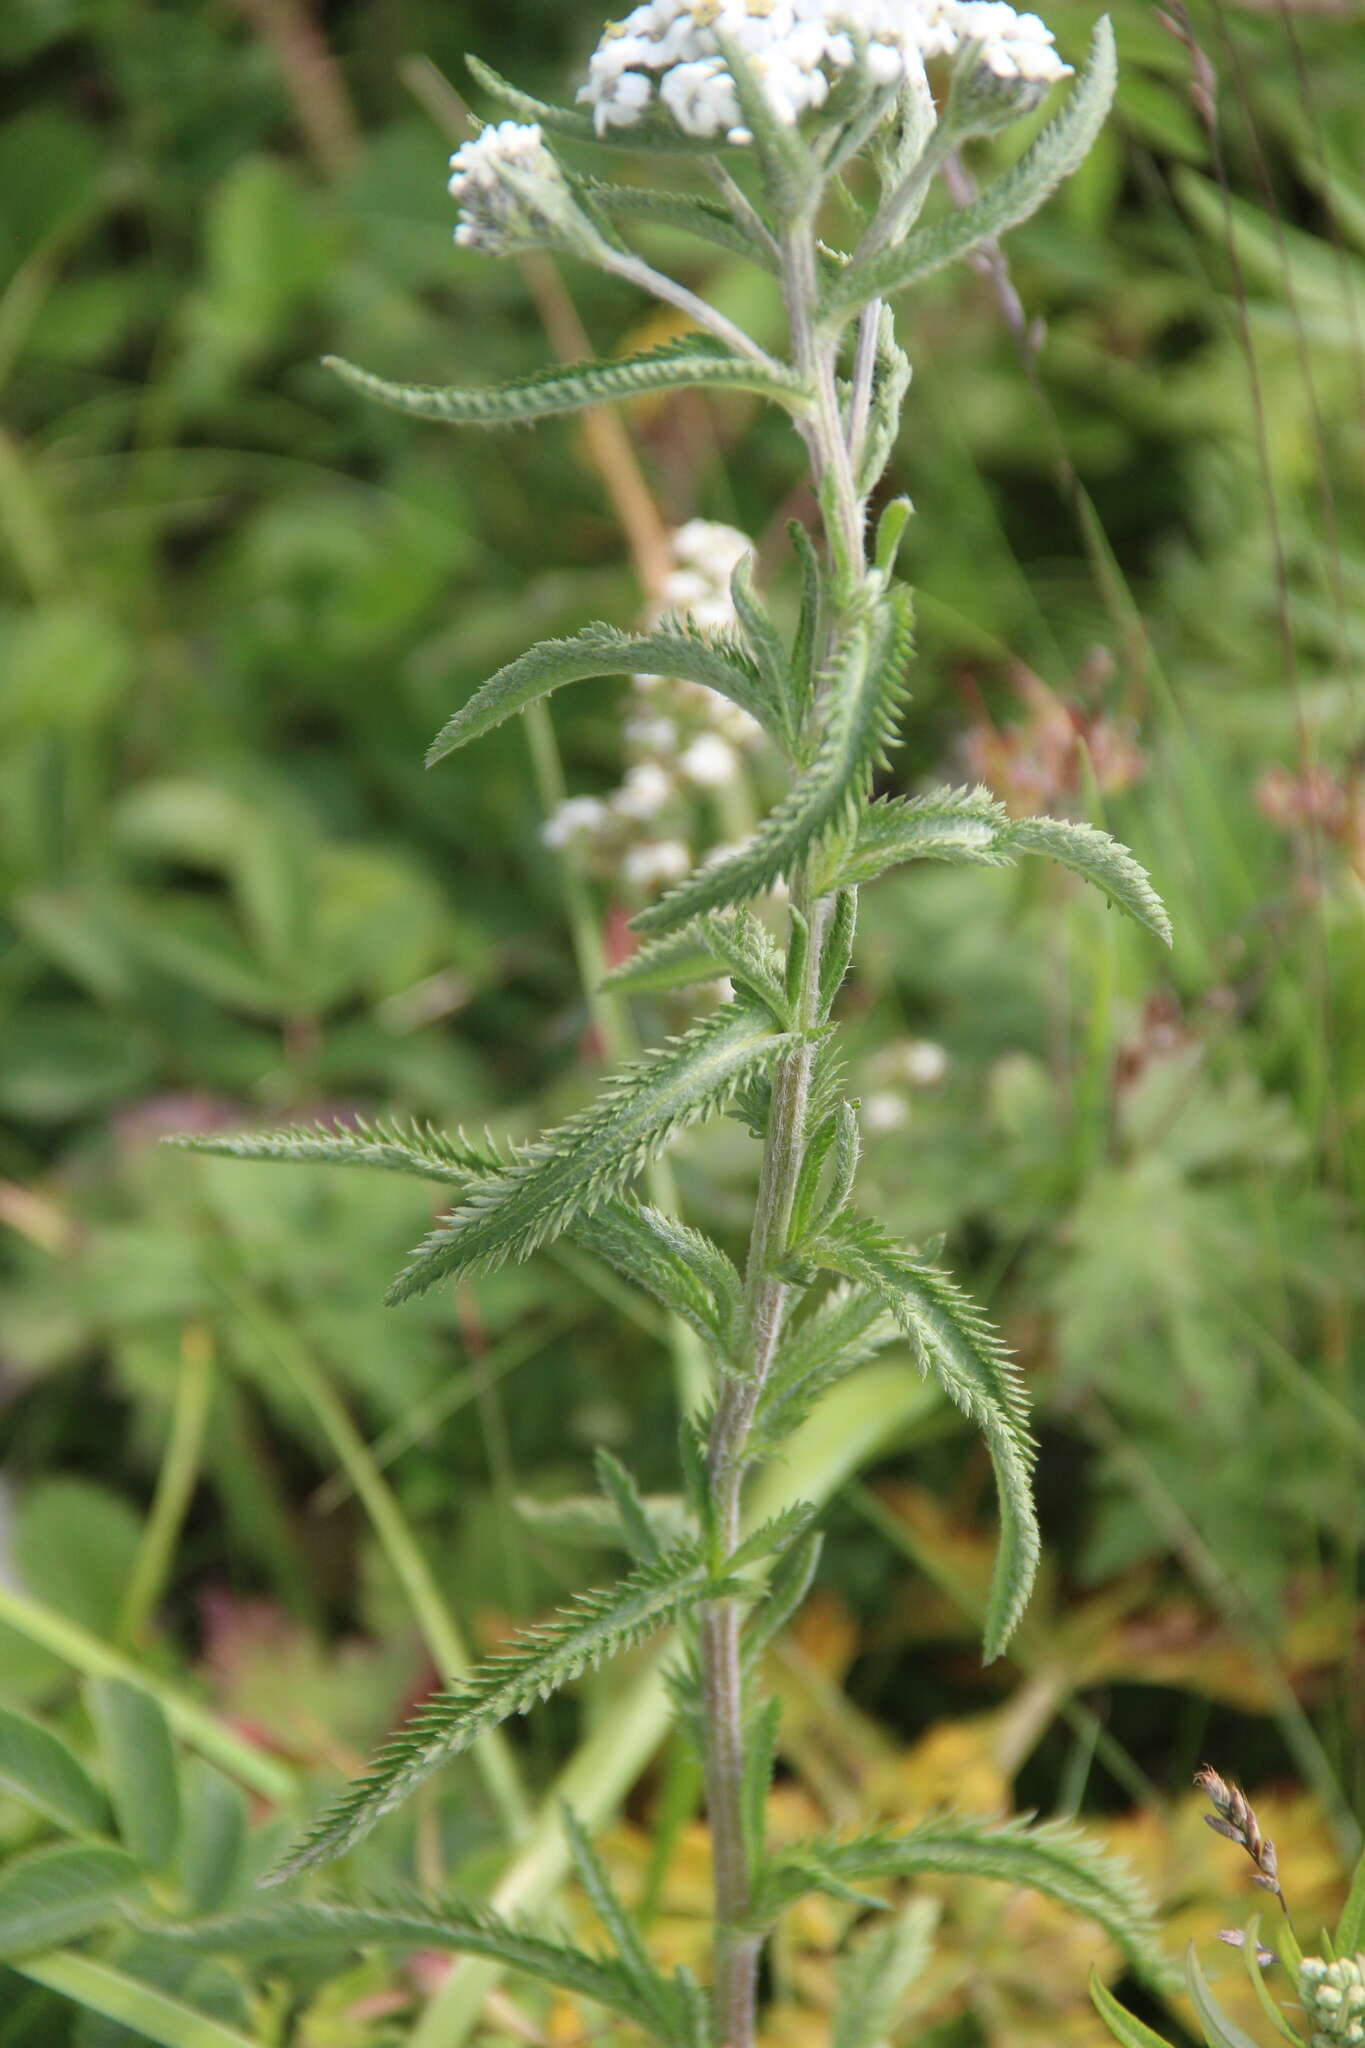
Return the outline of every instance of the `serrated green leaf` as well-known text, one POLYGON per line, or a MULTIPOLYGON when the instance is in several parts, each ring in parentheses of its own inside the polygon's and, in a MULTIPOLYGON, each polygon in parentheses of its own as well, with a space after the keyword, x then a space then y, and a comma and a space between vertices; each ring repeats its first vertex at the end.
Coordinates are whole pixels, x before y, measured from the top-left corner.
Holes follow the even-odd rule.
POLYGON ((569 638, 538 643, 483 684, 441 730, 426 754, 429 767, 564 685, 589 678, 644 673, 700 684, 721 694, 759 721, 777 740, 782 741, 782 707, 773 697, 760 671, 736 640, 722 633, 705 633, 686 621, 662 623, 646 633, 628 634, 598 622, 569 638))
POLYGON ((885 761, 905 696, 904 674, 913 645, 913 611, 908 591, 898 587, 869 613, 851 622, 835 655, 830 680, 830 715, 815 759, 748 843, 732 855, 703 867, 634 919, 635 928, 655 933, 675 928, 706 910, 749 900, 814 852, 827 831, 853 822, 874 770, 885 761))
POLYGON ((817 1506, 798 1500, 750 1533, 726 1560, 726 1571, 737 1572, 770 1556, 782 1557, 795 1544, 808 1533, 819 1510, 817 1506))
POLYGON ((741 1796, 742 1816, 750 1870, 760 1871, 766 1859, 767 1829, 767 1804, 776 1769, 778 1733, 781 1716, 781 1700, 771 1697, 751 1716, 742 1743, 743 1769, 741 1796))
POLYGON ((42 1848, 11 1860, 0 1871, 0 1959, 22 1956, 71 1941, 118 1916, 122 1902, 141 1884, 141 1871, 131 1855, 111 1845, 60 1845, 42 1848))
POLYGON ((1014 856, 1000 847, 1000 833, 1009 823, 1005 808, 984 786, 971 789, 940 789, 915 798, 882 799, 868 806, 860 817, 852 845, 838 850, 818 872, 815 885, 821 889, 848 888, 870 882, 891 867, 916 858, 982 865, 1008 865, 1014 856))
POLYGON ((609 1201, 683 1128, 723 1108, 742 1079, 786 1049, 791 1038, 773 1032, 768 1019, 747 1005, 731 1002, 678 1039, 613 1077, 593 1104, 557 1130, 520 1149, 509 1167, 475 1182, 460 1205, 428 1236, 389 1290, 388 1301, 400 1302, 446 1278, 490 1271, 510 1257, 521 1258, 569 1228, 581 1216, 609 1201))
POLYGON ((790 749, 796 745, 798 723, 790 661, 778 628, 755 588, 753 576, 755 558, 752 551, 743 556, 734 569, 731 579, 731 598, 745 643, 762 676, 770 701, 779 708, 784 744, 790 749))
POLYGON ((1060 862, 1102 890, 1110 900, 1167 945, 1173 943, 1170 919, 1147 874, 1126 847, 1101 830, 1088 824, 1045 817, 1012 820, 999 837, 1005 851, 1042 854, 1060 862))
POLYGON ((567 1232, 572 1241, 602 1260, 689 1324, 724 1364, 729 1357, 742 1288, 741 1278, 727 1255, 706 1236, 668 1215, 623 1196, 578 1219, 567 1232))
POLYGON ((86 1694, 103 1755, 110 1796, 124 1844, 143 1866, 153 1870, 166 1869, 175 1854, 181 1822, 179 1779, 169 1727, 160 1704, 141 1688, 115 1678, 90 1681, 86 1694))
POLYGON ((1098 1923, 1142 1978, 1166 1986, 1172 1975, 1158 1944, 1152 1906, 1132 1869, 1069 1822, 1036 1823, 1026 1817, 1003 1819, 941 1813, 902 1834, 878 1832, 849 1841, 821 1838, 787 1848, 776 1864, 762 1901, 765 1918, 825 1879, 846 1883, 898 1880, 925 1874, 966 1875, 1034 1889, 1098 1923))
POLYGON ((791 652, 790 667, 794 699, 794 716, 799 727, 807 716, 814 686, 824 606, 824 574, 817 549, 810 535, 800 522, 794 520, 788 523, 787 533, 800 562, 802 574, 802 591, 796 631, 791 652))
POLYGON ((807 1249, 812 1260, 873 1290, 915 1346, 922 1368, 936 1378, 953 1401, 983 1432, 995 1471, 1001 1527, 1000 1543, 984 1624, 984 1655, 988 1663, 1001 1653, 1023 1614, 1036 1570, 1041 1545, 1031 1490, 1032 1447, 1023 1392, 1011 1356, 989 1323, 949 1275, 917 1255, 895 1245, 878 1226, 845 1215, 807 1249))
POLYGON ((594 1454, 594 1465, 601 1491, 617 1517, 624 1546, 635 1561, 644 1564, 652 1563, 659 1557, 661 1548, 642 1496, 633 1478, 622 1463, 604 1446, 598 1446, 594 1454))
POLYGON ((451 1136, 426 1123, 357 1119, 347 1124, 296 1126, 271 1131, 171 1135, 163 1141, 177 1149, 244 1160, 349 1165, 404 1172, 463 1186, 471 1175, 499 1170, 507 1163, 488 1147, 474 1147, 458 1132, 451 1136))
POLYGON ((1105 16, 1095 26, 1088 60, 1065 105, 1017 163, 966 206, 912 232, 906 239, 862 262, 855 261, 835 277, 827 294, 825 312, 841 324, 869 300, 892 296, 1028 219, 1083 161, 1099 133, 1112 101, 1117 81, 1117 62, 1112 27, 1105 16))
POLYGON ((685 1540, 649 1567, 642 1567, 612 1588, 580 1595, 555 1618, 526 1631, 460 1683, 426 1701, 406 1727, 385 1745, 366 1772, 306 1834, 270 1877, 272 1883, 345 1852, 441 1764, 464 1751, 486 1730, 531 1707, 570 1681, 649 1636, 701 1602, 737 1591, 734 1580, 713 1581, 698 1544, 685 1540))
POLYGON ((563 1821, 577 1877, 591 1906, 612 1940, 620 1966, 634 1988, 641 2006, 653 2015, 653 2031, 675 2037, 680 2030, 676 1994, 656 1970, 645 1949, 638 1928, 618 1896, 592 1842, 570 1807, 563 1807, 563 1821))
POLYGON ((1126 2011, 1101 1980, 1096 1970, 1092 1967, 1089 1983, 1091 2001, 1121 2048, 1171 2048, 1171 2044, 1144 2023, 1126 2011))
POLYGON ((914 1899, 885 1925, 874 1925, 841 1959, 838 1970, 838 1996, 831 2048, 883 2048, 896 2030, 901 2004, 909 1987, 923 1971, 931 1956, 939 1907, 931 1900, 914 1899))
POLYGON ((746 1672, 755 1669, 763 1653, 801 1606, 813 1582, 823 1545, 823 1535, 818 1531, 812 1530, 789 1549, 773 1571, 761 1604, 744 1633, 743 1656, 746 1672))
POLYGON ((826 1021, 845 978, 851 961, 857 921, 857 895, 854 889, 839 889, 821 955, 819 982, 819 1014, 821 1021, 826 1021))
POLYGON ((5 1709, 0 1709, 0 1788, 64 1828, 75 1833, 99 1833, 108 1826, 108 1810, 104 1799, 81 1763, 56 1736, 36 1722, 5 1709))
POLYGON ((840 1288, 784 1337, 761 1395, 750 1440, 755 1456, 770 1454, 800 1424, 824 1392, 901 1335, 900 1327, 879 1294, 864 1288, 840 1288))
MULTIPOLYGON (((598 1495, 573 1495, 549 1502, 519 1495, 513 1503, 517 1514, 530 1532, 543 1536, 549 1543, 582 1549, 622 1550, 626 1548, 619 1518, 612 1504, 598 1495)), ((646 1515, 661 1549, 671 1547, 692 1532, 691 1520, 681 1495, 648 1495, 643 1500, 646 1515)))
POLYGON ((667 993, 718 978, 725 972, 724 965, 702 939, 700 925, 690 925, 660 939, 640 944, 635 952, 604 976, 600 987, 622 993, 644 995, 667 993))
POLYGON ((804 413, 808 402, 805 384, 793 371, 735 354, 707 336, 693 335, 630 357, 549 368, 501 386, 470 388, 412 385, 389 381, 336 356, 323 357, 323 365, 370 400, 409 416, 451 425, 491 428, 524 423, 663 392, 690 389, 744 390, 768 397, 793 413, 804 413))
POLYGON ((156 1926, 159 1937, 196 1951, 269 1956, 371 1947, 406 1949, 442 1949, 489 1958, 528 1976, 583 1997, 657 2032, 657 2021, 620 1965, 532 1934, 487 1908, 431 1910, 414 1898, 365 1905, 281 1901, 267 1909, 238 1913, 196 1923, 156 1926))
POLYGON ((669 192, 650 187, 625 186, 575 174, 569 178, 573 188, 610 219, 636 219, 692 234, 702 240, 740 256, 775 275, 779 266, 771 249, 743 226, 724 203, 697 195, 669 192))
POLYGON ((1194 1945, 1189 1943, 1186 1953, 1186 1986, 1209 2048, 1258 2048, 1248 2035, 1225 2014, 1217 2004, 1203 1974, 1194 1945))

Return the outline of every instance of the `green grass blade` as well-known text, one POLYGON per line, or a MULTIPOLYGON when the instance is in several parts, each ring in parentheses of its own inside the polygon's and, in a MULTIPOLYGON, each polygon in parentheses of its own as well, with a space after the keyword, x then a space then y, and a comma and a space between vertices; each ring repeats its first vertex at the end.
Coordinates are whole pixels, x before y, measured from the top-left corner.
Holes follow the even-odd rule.
POLYGON ((245 2035, 102 1962, 80 1954, 62 1952, 32 1957, 10 1964, 20 1975, 99 2015, 125 2027, 161 2048, 265 2048, 245 2035))

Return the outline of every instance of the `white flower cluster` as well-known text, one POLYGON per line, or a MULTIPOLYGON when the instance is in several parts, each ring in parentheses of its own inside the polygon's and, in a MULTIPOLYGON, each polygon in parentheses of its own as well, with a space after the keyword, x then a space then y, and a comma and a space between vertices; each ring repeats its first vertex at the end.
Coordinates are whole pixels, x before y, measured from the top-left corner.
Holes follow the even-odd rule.
POLYGON ((1310 1957, 1304 1959, 1301 1973, 1305 2008, 1314 2027, 1311 2048, 1337 2048, 1337 2044, 1365 2044, 1365 1954, 1329 1963, 1320 1958, 1310 1957))
POLYGON ((448 189, 463 211, 453 234, 458 245, 497 255, 542 244, 553 227, 572 211, 572 201, 559 167, 545 144, 540 126, 508 120, 488 126, 451 156, 448 189))
POLYGON ((1070 74, 1053 47, 1053 36, 1036 14, 1018 14, 1005 0, 645 0, 622 20, 608 25, 590 60, 588 78, 578 96, 591 106, 597 131, 634 125, 657 103, 687 135, 744 144, 751 141, 721 42, 741 52, 777 122, 790 127, 824 104, 835 81, 856 68, 869 88, 910 86, 922 81, 925 61, 976 46, 983 68, 996 80, 1048 85, 1070 74))
MULTIPOLYGON (((694 859, 686 836, 693 823, 689 800, 704 793, 727 807, 741 794, 744 750, 763 738, 758 723, 720 694, 693 682, 642 674, 632 681, 633 702, 624 727, 629 766, 620 787, 606 798, 574 797, 563 803, 542 827, 545 841, 558 849, 571 846, 589 855, 600 869, 617 872, 634 888, 647 891, 673 884, 690 870, 694 859)), ((746 536, 729 526, 694 519, 671 535, 672 564, 651 622, 684 617, 705 632, 722 632, 736 624, 730 589, 732 573, 752 545, 746 536)))

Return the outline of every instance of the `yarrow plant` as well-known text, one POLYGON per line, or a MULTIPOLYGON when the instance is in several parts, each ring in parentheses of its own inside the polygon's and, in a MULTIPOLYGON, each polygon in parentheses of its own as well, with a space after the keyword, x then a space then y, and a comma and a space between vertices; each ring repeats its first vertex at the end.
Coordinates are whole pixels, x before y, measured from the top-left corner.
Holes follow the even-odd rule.
MULTIPOLYGON (((1082 161, 1101 127, 1116 83, 1113 38, 1105 20, 1063 105, 1016 163, 968 205, 920 222, 938 168, 971 138, 1019 120, 1070 74, 1042 21, 992 0, 651 0, 603 32, 575 107, 536 102, 471 59, 475 76, 507 113, 451 159, 459 244, 497 257, 539 246, 595 264, 687 316, 685 336, 641 354, 557 368, 498 389, 407 387, 335 361, 348 385, 424 420, 491 428, 684 387, 755 392, 785 412, 804 451, 819 506, 820 534, 791 529, 803 590, 794 632, 785 634, 756 586, 750 544, 725 528, 683 527, 660 610, 634 633, 599 624, 529 649, 477 689, 432 742, 433 765, 561 686, 595 676, 633 676, 627 777, 610 799, 573 798, 547 822, 551 842, 615 848, 639 891, 638 949, 611 977, 622 995, 722 983, 725 998, 682 1034, 615 1075, 591 1105, 531 1143, 508 1146, 389 1123, 185 1141, 250 1158, 324 1161, 417 1174, 449 1189, 449 1207, 392 1284, 393 1303, 532 1255, 561 1236, 659 1299, 705 1346, 712 1372, 706 1409, 681 1424, 681 1500, 648 1502, 615 1458, 599 1457, 602 1508, 632 1566, 428 1701, 287 1857, 281 1878, 342 1854, 445 1762, 586 1670, 662 1631, 673 1631, 672 1700, 702 1762, 714 1868, 714 1954, 709 1987, 657 1969, 574 1814, 564 1817, 574 1864, 615 1950, 596 1956, 485 1913, 299 1904, 267 1917, 271 1944, 386 1941, 474 1952, 567 1988, 678 2048, 753 2048, 763 1946, 784 1912, 811 1891, 862 1909, 886 1904, 876 1887, 933 1871, 1032 1885, 1100 1922, 1138 1971, 1160 1976, 1148 1913, 1128 1874, 1067 1825, 934 1814, 907 1831, 772 1844, 765 1821, 779 1717, 763 1690, 763 1650, 805 1597, 820 1554, 813 1506, 752 1526, 745 1483, 839 1379, 884 1346, 901 1341, 986 1441, 998 1489, 1001 1539, 983 1630, 988 1660, 1002 1652, 1024 1612, 1038 1557, 1028 1405, 1005 1344, 935 1254, 900 1242, 856 1205, 859 1117, 843 1089, 833 1010, 852 958, 859 888, 920 859, 1000 867, 1042 853, 1078 871, 1156 939, 1169 941, 1167 916, 1139 864, 1102 831, 1048 817, 1015 818, 982 787, 874 798, 873 780, 897 739, 913 648, 913 597, 896 570, 909 502, 873 503, 897 433, 911 368, 889 308, 917 282, 1025 221, 1082 161), (762 1144, 752 1228, 742 1259, 637 1194, 635 1181, 683 1129, 725 1113, 743 1120, 762 1144), (656 218, 753 262, 781 296, 790 347, 780 356, 630 246, 626 227, 656 218), (683 799, 725 785, 759 737, 786 763, 787 793, 746 836, 695 860, 683 799), (580 155, 606 146, 673 158, 670 187, 613 182, 581 167, 580 155), (862 228, 846 249, 826 243, 835 186, 862 228)), ((922 1914, 855 1937, 844 1962, 838 2048, 869 2048, 885 2036, 927 1946, 922 1914)), ((230 1947, 244 1931, 224 1923, 189 1937, 230 1947)), ((932 1086, 943 1056, 918 1052, 916 1082, 932 1086)))

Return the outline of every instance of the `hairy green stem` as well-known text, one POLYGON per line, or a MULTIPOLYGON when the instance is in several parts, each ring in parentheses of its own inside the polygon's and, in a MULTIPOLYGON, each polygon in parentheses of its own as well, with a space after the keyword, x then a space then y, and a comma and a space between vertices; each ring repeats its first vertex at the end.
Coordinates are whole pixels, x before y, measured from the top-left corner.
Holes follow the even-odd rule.
MULTIPOLYGON (((796 1021, 805 1038, 775 1069, 770 1113, 746 1271, 744 1377, 725 1381, 717 1401, 707 1457, 721 1568, 739 1543, 748 1439, 759 1400, 779 1342, 788 1286, 780 1272, 803 1155, 819 1008, 820 963, 830 901, 812 902, 798 880, 792 906, 809 928, 809 943, 796 1021)), ((707 1802, 713 1853, 715 1917, 714 2013, 717 2040, 726 2048, 754 2048, 757 1978, 763 1937, 751 1926, 752 1873, 743 1812, 745 1709, 742 1675, 742 1620, 740 1603, 728 1599, 707 1608, 700 1627, 707 1802)), ((812 382, 817 406, 803 430, 825 516, 827 546, 836 567, 834 632, 838 630, 840 599, 847 605, 865 573, 863 509, 857 494, 849 436, 840 413, 836 376, 837 344, 819 335, 815 320, 818 292, 813 215, 791 222, 782 242, 783 282, 795 366, 812 382)))

